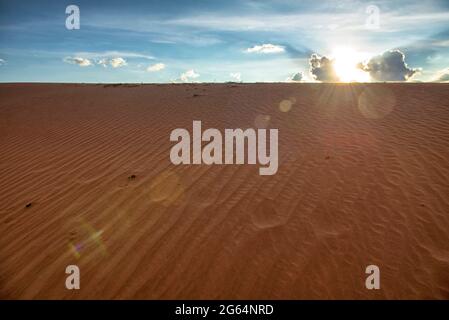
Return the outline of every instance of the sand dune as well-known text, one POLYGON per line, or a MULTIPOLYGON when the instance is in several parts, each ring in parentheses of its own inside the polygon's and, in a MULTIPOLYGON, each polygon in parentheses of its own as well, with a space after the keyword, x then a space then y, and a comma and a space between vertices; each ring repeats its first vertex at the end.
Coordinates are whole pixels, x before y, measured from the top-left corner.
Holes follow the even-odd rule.
POLYGON ((0 297, 11 299, 161 298, 166 299, 409 299, 424 298, 449 299, 449 86, 443 84, 263 84, 107 85, 55 84, 1 84, 0 89, 0 297), (170 161, 170 132, 176 128, 191 128, 193 120, 201 120, 205 126, 220 129, 264 126, 279 129, 279 170, 274 176, 260 176, 256 165, 173 165, 170 161), (65 267, 70 264, 79 265, 81 272, 81 291, 65 289, 65 267), (365 267, 371 264, 379 265, 381 272, 381 290, 365 289, 365 267))

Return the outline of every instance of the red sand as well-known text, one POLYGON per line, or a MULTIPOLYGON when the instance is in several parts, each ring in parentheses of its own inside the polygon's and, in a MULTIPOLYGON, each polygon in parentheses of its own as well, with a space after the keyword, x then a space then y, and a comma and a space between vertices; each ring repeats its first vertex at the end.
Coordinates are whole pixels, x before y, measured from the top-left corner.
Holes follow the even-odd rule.
POLYGON ((384 299, 449 298, 449 86, 445 84, 242 84, 136 85, 1 84, 0 89, 0 297, 10 299, 47 298, 240 299, 384 299), (255 165, 173 165, 170 161, 170 131, 176 128, 191 128, 193 120, 201 120, 205 128, 252 128, 259 119, 269 119, 268 128, 279 128, 279 170, 275 176, 260 176, 255 165), (79 265, 81 272, 81 290, 65 290, 65 267, 70 264, 79 265), (371 264, 379 265, 381 273, 381 290, 365 289, 365 267, 371 264))

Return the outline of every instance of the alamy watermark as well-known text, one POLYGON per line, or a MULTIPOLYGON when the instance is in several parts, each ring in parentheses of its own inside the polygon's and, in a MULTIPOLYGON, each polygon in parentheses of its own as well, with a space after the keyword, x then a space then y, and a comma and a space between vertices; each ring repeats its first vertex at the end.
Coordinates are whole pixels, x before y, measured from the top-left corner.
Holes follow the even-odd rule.
POLYGON ((76 30, 80 29, 80 10, 78 6, 76 5, 70 5, 66 7, 66 11, 65 11, 68 15, 66 18, 65 25, 68 30, 76 30))
POLYGON ((74 265, 70 265, 66 267, 65 272, 65 273, 69 275, 66 279, 65 283, 66 289, 71 290, 79 290, 80 288, 80 270, 78 266, 74 265))
POLYGON ((365 285, 365 287, 369 290, 378 289, 376 290, 380 289, 380 270, 378 266, 376 265, 370 265, 366 267, 365 273, 370 275, 366 278, 365 285))
POLYGON ((255 164, 259 163, 263 167, 259 168, 259 175, 274 175, 278 169, 278 129, 269 129, 269 153, 267 153, 268 146, 267 129, 254 129, 250 128, 245 130, 241 129, 224 129, 224 136, 218 129, 210 128, 202 132, 201 121, 193 121, 192 138, 188 130, 181 128, 174 129, 170 135, 170 141, 178 143, 171 148, 170 155, 170 159, 172 163, 176 165, 183 164, 203 164, 209 165, 216 164, 245 164, 255 164), (202 142, 209 142, 203 147, 202 142))
POLYGON ((380 27, 380 10, 378 6, 374 5, 370 5, 366 7, 366 12, 368 16, 365 22, 365 27, 368 29, 379 29, 380 27))

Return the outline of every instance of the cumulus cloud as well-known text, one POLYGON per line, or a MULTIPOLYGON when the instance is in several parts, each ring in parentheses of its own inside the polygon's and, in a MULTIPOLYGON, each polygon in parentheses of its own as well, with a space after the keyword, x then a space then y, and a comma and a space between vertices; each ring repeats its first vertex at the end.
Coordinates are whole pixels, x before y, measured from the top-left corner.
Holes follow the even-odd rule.
POLYGON ((272 44, 264 44, 260 45, 256 45, 250 48, 246 48, 248 49, 244 50, 248 53, 277 53, 284 52, 285 50, 283 46, 276 45, 272 44))
POLYGON ((304 74, 302 72, 298 72, 289 77, 287 79, 288 82, 299 82, 304 80, 304 74))
POLYGON ((155 63, 157 64, 150 65, 147 69, 148 72, 156 72, 164 69, 165 68, 165 64, 163 63, 155 63))
POLYGON ((316 54, 312 54, 309 60, 310 72, 313 78, 318 81, 325 82, 338 82, 339 78, 336 73, 334 67, 334 61, 324 56, 320 56, 316 54))
POLYGON ((444 74, 439 77, 438 81, 443 82, 449 82, 449 69, 448 72, 444 74))
POLYGON ((241 73, 239 72, 235 72, 237 73, 230 73, 230 77, 234 80, 240 82, 241 80, 241 73))
POLYGON ((68 57, 64 58, 64 60, 66 63, 72 64, 76 64, 81 67, 86 67, 92 65, 92 63, 90 59, 79 57, 68 57))
POLYGON ((98 61, 95 62, 98 64, 106 68, 108 64, 108 59, 102 58, 103 59, 99 59, 98 61))
POLYGON ((191 69, 187 71, 180 76, 181 81, 186 82, 190 81, 199 77, 201 75, 197 73, 192 69, 191 69))
POLYGON ((5 64, 7 62, 5 60, 0 58, 0 66, 5 64))
POLYGON ((148 59, 152 60, 154 57, 147 55, 139 53, 123 51, 107 51, 103 52, 82 52, 74 53, 74 57, 68 57, 64 58, 65 62, 73 64, 77 64, 81 66, 88 66, 96 64, 104 67, 105 68, 109 66, 113 68, 117 68, 126 66, 128 64, 126 59, 148 59))
POLYGON ((401 51, 397 50, 393 50, 391 51, 387 51, 379 55, 372 58, 366 63, 360 63, 358 67, 364 71, 369 72, 371 79, 375 81, 406 81, 409 79, 419 71, 419 69, 413 69, 408 67, 405 61, 405 55, 401 51))
POLYGON ((126 60, 120 57, 116 57, 109 60, 110 65, 114 68, 117 68, 122 67, 127 65, 127 64, 126 60))
POLYGON ((110 66, 114 68, 117 68, 122 67, 127 65, 127 64, 126 60, 121 57, 115 57, 110 59, 106 58, 103 58, 96 60, 96 64, 100 65, 106 68, 106 67, 110 66))

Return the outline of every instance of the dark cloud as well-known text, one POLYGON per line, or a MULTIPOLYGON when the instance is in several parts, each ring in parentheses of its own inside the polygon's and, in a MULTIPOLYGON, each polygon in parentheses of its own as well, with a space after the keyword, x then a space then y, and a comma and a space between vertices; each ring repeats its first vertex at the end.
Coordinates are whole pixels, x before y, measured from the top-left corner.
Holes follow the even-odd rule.
POLYGON ((310 68, 310 72, 313 78, 318 81, 325 82, 337 82, 340 80, 336 74, 333 64, 333 60, 329 59, 325 56, 321 57, 316 54, 312 54, 309 60, 310 68))
POLYGON ((371 79, 375 81, 406 81, 419 71, 418 69, 413 69, 408 67, 405 61, 405 55, 401 51, 397 50, 388 51, 381 54, 370 59, 368 62, 359 64, 359 68, 364 71, 369 72, 371 79))
POLYGON ((437 80, 437 82, 449 82, 449 67, 448 69, 444 70, 439 76, 437 80))
POLYGON ((298 82, 303 80, 304 78, 304 76, 302 72, 298 72, 298 73, 293 74, 291 78, 289 79, 292 81, 298 81, 298 82))

